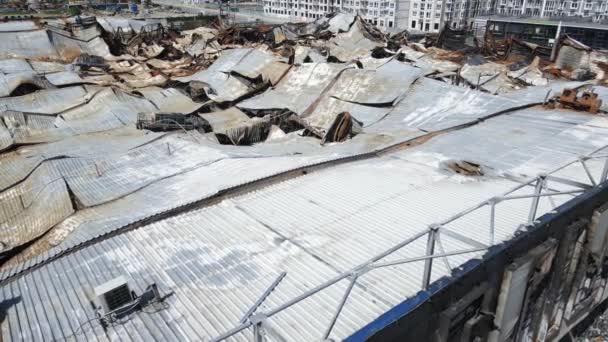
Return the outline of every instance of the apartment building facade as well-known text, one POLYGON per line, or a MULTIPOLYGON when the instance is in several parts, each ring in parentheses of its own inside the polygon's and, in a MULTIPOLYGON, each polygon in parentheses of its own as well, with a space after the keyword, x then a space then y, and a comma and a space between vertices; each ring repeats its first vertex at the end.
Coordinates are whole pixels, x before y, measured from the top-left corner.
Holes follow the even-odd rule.
POLYGON ((293 21, 311 21, 320 18, 326 14, 339 11, 359 15, 368 22, 375 25, 381 29, 388 31, 396 30, 398 28, 405 27, 406 21, 409 14, 409 6, 410 0, 264 0, 264 10, 265 14, 282 17, 287 17, 293 21))
POLYGON ((437 32, 446 24, 453 28, 470 28, 475 18, 482 16, 498 15, 510 17, 557 18, 569 17, 573 19, 579 19, 596 22, 608 20, 608 0, 264 0, 264 13, 275 16, 286 17, 293 21, 311 21, 321 17, 326 14, 339 11, 360 15, 368 22, 373 24, 386 31, 398 31, 406 29, 427 32, 437 32))
POLYGON ((264 12, 269 15, 282 17, 286 17, 293 21, 310 21, 320 18, 326 14, 339 11, 359 15, 367 21, 386 31, 396 31, 406 29, 412 29, 427 32, 438 32, 443 25, 447 22, 454 28, 462 27, 475 16, 490 13, 490 0, 264 0, 264 12))
POLYGON ((597 22, 608 19, 608 0, 497 0, 496 9, 496 14, 507 16, 520 16, 546 18, 573 17, 578 17, 597 22))

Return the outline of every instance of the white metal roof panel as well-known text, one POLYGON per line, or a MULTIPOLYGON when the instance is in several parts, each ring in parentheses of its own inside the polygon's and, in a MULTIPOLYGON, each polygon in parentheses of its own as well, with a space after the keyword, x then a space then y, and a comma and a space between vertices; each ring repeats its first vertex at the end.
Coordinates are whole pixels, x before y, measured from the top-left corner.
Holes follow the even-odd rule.
POLYGON ((308 63, 291 70, 277 85, 274 89, 265 92, 252 98, 243 101, 238 104, 238 108, 249 109, 288 109, 296 113, 301 114, 318 98, 321 96, 326 89, 336 77, 345 67, 345 65, 324 63, 308 63))
POLYGON ((59 59, 59 56, 51 43, 47 34, 46 30, 34 30, 36 31, 10 32, 0 32, 0 58, 4 59, 17 58, 27 58, 36 59, 40 58, 51 59, 59 59))
POLYGON ((73 87, 61 88, 56 89, 44 90, 21 96, 6 98, 0 98, 0 107, 4 110, 9 110, 34 113, 47 114, 57 114, 75 106, 82 104, 86 102, 87 91, 82 87, 77 86, 73 87))
POLYGON ((6 74, 13 73, 32 72, 33 70, 32 66, 24 59, 2 59, 0 62, 0 72, 6 74))
POLYGON ((163 89, 158 87, 149 87, 138 89, 138 92, 142 94, 145 98, 151 101, 157 107, 160 112, 189 114, 198 110, 203 105, 200 103, 196 103, 189 97, 183 94, 178 90, 174 88, 163 89))
POLYGON ((71 214, 74 210, 63 178, 49 165, 44 165, 32 173, 25 181, 10 189, 0 193, 0 241, 1 250, 6 251, 30 241, 39 236, 71 214))
POLYGON ((390 132, 403 126, 421 129, 425 131, 436 131, 451 127, 474 122, 487 116, 524 105, 526 103, 520 103, 500 97, 490 95, 473 90, 451 86, 446 83, 425 78, 421 78, 413 84, 403 98, 398 102, 390 113, 381 121, 366 128, 366 132, 390 132))

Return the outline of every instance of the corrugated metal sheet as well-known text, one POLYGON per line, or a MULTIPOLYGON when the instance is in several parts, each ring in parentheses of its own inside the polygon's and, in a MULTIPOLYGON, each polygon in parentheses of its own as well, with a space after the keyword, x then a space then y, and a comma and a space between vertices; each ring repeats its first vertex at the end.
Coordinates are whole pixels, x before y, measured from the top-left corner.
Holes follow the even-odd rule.
POLYGON ((34 93, 16 97, 6 98, 0 98, 0 106, 1 110, 9 110, 33 113, 48 114, 57 114, 75 106, 85 103, 87 99, 87 91, 82 86, 71 87, 39 91, 34 93))
POLYGON ((400 62, 396 60, 386 62, 375 70, 347 69, 337 76, 334 83, 326 90, 313 111, 301 116, 310 124, 318 128, 327 129, 335 119, 336 115, 342 112, 348 112, 358 120, 362 122, 365 127, 377 122, 385 117, 392 109, 394 103, 406 94, 411 85, 422 75, 422 70, 400 62))
POLYGON ((222 111, 220 111, 202 114, 199 115, 206 120, 211 126, 214 131, 222 131, 230 128, 237 127, 243 124, 250 119, 249 117, 241 111, 234 107, 232 107, 222 111))
POLYGON ((326 62, 326 57, 321 54, 318 50, 313 48, 299 45, 296 45, 294 49, 295 56, 294 59, 294 65, 300 65, 306 62, 311 63, 319 63, 326 62))
MULTIPOLYGON (((597 127, 598 119, 584 114, 564 111, 558 114, 541 109, 530 108, 494 118, 467 129, 453 132, 433 138, 424 144, 403 152, 398 152, 393 156, 438 168, 446 168, 441 164, 454 160, 464 160, 481 165, 487 174, 514 174, 529 177, 535 176, 541 172, 549 172, 559 165, 591 153, 608 144, 608 127, 597 127), (469 142, 482 142, 473 144, 469 142)), ((589 162, 596 176, 601 173, 601 165, 595 165, 589 162)), ((580 173, 579 180, 585 183, 589 182, 584 173, 580 173)), ((606 121, 602 118, 598 121, 606 121)))
POLYGON ((44 74, 48 73, 57 72, 67 71, 72 66, 53 62, 41 61, 30 60, 28 62, 35 71, 40 74, 44 74))
POLYGON ((58 72, 47 74, 46 73, 45 77, 50 83, 56 86, 62 86, 74 84, 78 84, 87 83, 78 73, 71 71, 61 71, 63 72, 58 72))
POLYGON ((327 93, 328 96, 332 96, 343 100, 363 104, 391 104, 406 92, 411 84, 417 79, 422 76, 422 70, 398 61, 394 60, 373 71, 371 70, 349 69, 340 74, 336 82, 327 93))
POLYGON ((336 115, 343 112, 348 112, 356 119, 363 123, 364 127, 374 123, 386 116, 392 109, 392 107, 381 107, 361 105, 360 104, 344 101, 331 97, 326 96, 322 98, 316 107, 310 114, 303 117, 306 122, 314 127, 325 129, 328 129, 335 119, 336 115))
POLYGON ((100 133, 61 137, 63 139, 57 142, 23 147, 18 149, 18 153, 12 153, 4 156, 0 160, 0 174, 4 175, 0 180, 0 191, 6 189, 24 179, 41 163, 46 160, 60 157, 91 158, 100 155, 113 155, 123 153, 128 150, 158 138, 161 134, 141 131, 133 129, 124 129, 100 133))
POLYGON ((107 157, 101 156, 93 160, 67 159, 57 161, 58 166, 78 201, 85 206, 98 205, 115 199, 140 189, 145 186, 161 179, 215 162, 226 156, 216 150, 193 142, 186 137, 169 136, 133 150, 122 156, 107 157))
POLYGON ((120 228, 125 225, 176 207, 211 196, 219 191, 277 174, 288 170, 367 151, 377 146, 383 141, 373 137, 367 139, 363 135, 354 139, 351 144, 338 144, 321 147, 315 138, 280 139, 275 142, 240 147, 224 145, 213 145, 213 148, 231 157, 156 181, 130 194, 107 203, 78 211, 75 215, 58 225, 41 241, 24 253, 24 256, 38 255, 33 259, 15 266, 5 271, 5 275, 12 274, 32 264, 42 262, 47 258, 79 244, 120 228), (47 250, 53 248, 46 253, 39 255, 41 250, 47 250))
POLYGON ((207 69, 196 73, 190 76, 174 78, 180 82, 202 82, 206 87, 206 95, 215 102, 233 101, 247 94, 253 90, 252 86, 231 74, 231 71, 251 79, 261 76, 272 83, 276 83, 289 67, 287 64, 275 62, 273 57, 265 53, 255 49, 230 49, 223 51, 218 59, 207 69))
POLYGON ((13 142, 13 140, 12 136, 10 132, 2 121, 1 119, 0 121, 0 151, 1 151, 11 146, 13 142))
POLYGON ((364 33, 365 29, 361 18, 357 17, 349 30, 345 32, 337 34, 334 38, 330 39, 327 45, 330 51, 330 55, 343 62, 350 62, 362 57, 371 55, 371 52, 375 47, 384 45, 383 42, 375 41, 371 39, 364 33))
POLYGON ((16 73, 29 72, 33 72, 33 68, 26 60, 22 59, 2 59, 0 62, 0 72, 5 74, 16 73))
POLYGON ((355 15, 344 13, 339 12, 333 17, 328 21, 328 26, 327 30, 333 33, 344 32, 348 31, 350 27, 353 23, 355 19, 355 15))
MULTIPOLYGON (((271 307, 307 288, 311 288, 337 273, 316 259, 300 247, 281 238, 247 216, 231 208, 222 206, 201 211, 157 224, 153 230, 139 230, 93 246, 59 262, 39 273, 34 273, 22 279, 41 284, 50 281, 49 287, 27 287, 33 292, 26 294, 25 282, 4 288, 3 298, 13 298, 21 293, 22 300, 9 308, 2 332, 5 339, 56 339, 69 337, 75 332, 79 338, 105 339, 104 331, 96 324, 84 327, 83 332, 76 331, 79 325, 94 316, 87 299, 87 291, 99 284, 121 274, 129 276, 133 290, 140 294, 150 282, 156 282, 164 293, 171 291, 176 293, 168 299, 169 308, 155 313, 137 315, 128 322, 108 329, 109 339, 134 340, 202 340, 220 333, 227 327, 238 321, 248 308, 278 274, 278 268, 288 272, 288 276, 269 298, 264 307, 271 307), (19 323, 19 317, 27 314, 29 305, 37 289, 38 314, 61 319, 30 320, 19 323), (226 248, 241 240, 244 233, 252 239, 236 248, 226 248), (65 299, 60 306, 51 302, 60 292, 65 299), (71 269, 70 275, 59 276, 63 269, 71 269)), ((345 289, 346 284, 341 284, 320 295, 318 299, 305 302, 306 307, 294 307, 288 315, 276 318, 276 331, 283 336, 311 340, 315 334, 314 326, 329 319, 331 314, 325 308, 338 304, 340 291, 345 289), (308 322, 305 326, 297 323, 308 322)), ((360 288, 355 288, 352 303, 343 314, 346 321, 361 325, 374 317, 376 311, 388 309, 360 288)), ((336 327, 337 335, 344 337, 349 333, 348 327, 341 323, 336 327)))
POLYGON ((49 40, 46 30, 37 30, 33 31, 26 31, 14 33, 4 32, 0 32, 0 59, 21 58, 28 58, 35 59, 42 58, 54 60, 58 60, 60 58, 56 50, 49 40))
MULTIPOLYGON (((287 278, 273 293, 260 311, 271 309, 339 273, 367 260, 370 256, 391 246, 441 218, 437 213, 448 216, 512 187, 516 184, 502 179, 467 180, 461 176, 446 175, 433 168, 387 158, 338 167, 291 180, 250 195, 227 201, 207 209, 178 216, 107 240, 60 259, 13 282, 3 289, 19 289, 11 294, 30 298, 39 294, 36 288, 23 289, 21 285, 33 278, 54 274, 48 281, 67 290, 71 299, 85 304, 58 309, 45 299, 38 308, 50 318, 43 324, 37 323, 25 330, 17 329, 19 314, 25 314, 30 306, 22 301, 9 308, 3 331, 4 336, 19 336, 14 334, 36 334, 43 328, 48 336, 68 336, 92 313, 84 296, 86 289, 121 274, 127 275, 139 292, 151 281, 159 283, 161 290, 176 291, 163 315, 136 314, 133 320, 148 320, 149 324, 110 327, 109 334, 113 337, 124 329, 132 334, 120 337, 130 339, 136 334, 158 338, 199 339, 210 338, 235 326, 239 317, 280 271, 287 271, 287 278), (77 282, 76 274, 90 274, 83 283, 77 282), (78 270, 95 269, 93 273, 78 270), (192 307, 202 308, 193 312, 192 307)), ((416 263, 365 274, 355 288, 331 335, 335 339, 344 338, 364 324, 419 290, 422 264, 416 263)), ((288 340, 319 340, 347 283, 342 282, 271 318, 268 322, 279 335, 288 340)), ((516 204, 504 203, 508 216, 497 224, 498 237, 504 238, 513 234, 521 220, 518 214, 525 218, 530 203, 516 204)), ((486 221, 476 220, 465 224, 466 234, 485 242, 487 231, 486 221)), ((424 244, 422 240, 391 256, 392 259, 424 255, 424 244)), ((446 252, 465 248, 461 242, 445 237, 443 242, 446 252)), ((433 280, 446 274, 445 267, 434 267, 433 280)), ((455 266, 472 256, 467 255, 449 258, 455 266)), ((87 328, 88 336, 101 334, 91 328, 87 328)))
POLYGON ((333 154, 310 156, 292 156, 279 154, 281 144, 276 151, 270 150, 275 156, 256 155, 253 151, 246 156, 227 159, 170 177, 159 180, 133 193, 104 204, 81 210, 55 227, 44 239, 25 251, 22 258, 32 258, 24 263, 13 263, 10 267, 6 267, 0 279, 19 271, 30 265, 39 263, 54 255, 97 237, 116 230, 128 224, 213 195, 222 190, 266 177, 298 167, 310 165, 335 158, 333 154), (39 252, 49 250, 43 254, 39 252))
POLYGON ((546 86, 538 86, 525 88, 501 94, 501 96, 515 101, 524 103, 527 102, 531 102, 542 103, 547 98, 561 94, 562 90, 566 88, 576 88, 585 84, 585 82, 568 82, 556 80, 557 81, 552 81, 546 86))
POLYGON ((474 65, 465 64, 461 69, 459 75, 471 85, 480 89, 482 89, 492 94, 504 93, 517 88, 516 86, 507 76, 507 65, 489 62, 484 64, 474 65))
POLYGON ((153 112, 157 109, 152 103, 145 99, 140 98, 109 88, 101 90, 97 88, 90 88, 88 93, 83 87, 72 87, 43 91, 19 97, 0 99, 0 106, 12 110, 21 110, 25 112, 40 111, 45 114, 56 114, 61 113, 59 117, 48 115, 30 114, 12 111, 1 113, 16 144, 36 143, 56 141, 79 134, 111 130, 135 123, 138 112, 153 112))
POLYGON ((39 236, 74 212, 66 185, 63 179, 51 165, 43 165, 31 174, 25 181, 10 189, 0 193, 0 241, 1 250, 4 252, 27 242, 39 236))
POLYGON ((63 61, 71 62, 83 53, 102 57, 106 59, 112 59, 113 55, 109 52, 109 47, 101 37, 96 37, 89 40, 82 40, 75 38, 69 37, 57 32, 50 30, 48 32, 50 40, 52 44, 63 61))
POLYGON ((310 63, 298 67, 291 70, 278 84, 274 89, 265 92, 250 99, 244 100, 238 104, 238 108, 251 109, 288 109, 296 113, 301 114, 321 95, 336 77, 346 66, 340 64, 318 63, 310 63))
POLYGON ((66 132, 61 132, 55 129, 55 117, 51 116, 35 114, 25 114, 21 112, 9 111, 2 113, 0 113, 12 136, 15 144, 22 144, 44 142, 59 140, 66 135, 66 132))
POLYGON ((0 74, 0 97, 10 96, 11 93, 20 86, 27 84, 31 84, 39 86, 43 86, 48 85, 43 79, 37 76, 32 72, 22 72, 20 73, 4 74, 0 74))
POLYGON ((486 94, 474 90, 456 87, 450 85, 446 83, 425 78, 421 78, 408 91, 403 98, 383 120, 366 128, 366 132, 383 133, 392 131, 404 126, 412 128, 417 128, 427 131, 435 131, 472 122, 495 113, 520 106, 524 104, 500 97, 486 94))
POLYGON ((124 32, 134 32, 139 33, 144 26, 146 26, 146 29, 155 28, 163 25, 167 21, 164 19, 149 19, 141 20, 124 18, 116 17, 96 17, 97 22, 99 23, 106 32, 112 33, 116 31, 120 28, 124 32))
MULTIPOLYGON (((394 245, 397 241, 408 238, 428 225, 511 189, 517 183, 498 177, 464 177, 430 166, 399 160, 390 155, 383 158, 335 167, 277 184, 251 194, 226 201, 204 210, 188 213, 108 239, 61 258, 12 281, 3 290, 25 299, 8 308, 7 318, 2 325, 3 336, 47 336, 68 337, 84 320, 93 315, 85 296, 85 290, 120 274, 128 275, 139 292, 151 281, 156 281, 164 289, 175 291, 175 295, 169 299, 169 308, 158 315, 136 314, 128 324, 110 327, 108 334, 129 340, 137 337, 199 339, 212 337, 235 326, 238 318, 280 271, 288 271, 288 283, 279 286, 262 310, 275 307, 319 283, 368 260, 371 256, 394 245), (38 278, 46 289, 60 287, 70 298, 70 306, 56 307, 44 291, 24 285, 38 278), (45 313, 45 321, 29 321, 25 330, 18 319, 33 309, 29 298, 47 297, 38 302, 36 311, 45 313), (255 249, 258 241, 269 244, 255 249), (218 306, 212 298, 223 298, 218 306), (191 312, 192 307, 205 308, 191 312), (192 305, 193 298, 201 301, 192 305), (187 267, 196 267, 196 273, 187 267)), ((421 262, 368 273, 359 280, 331 336, 336 339, 344 338, 367 322, 420 289, 421 262)), ((285 338, 297 340, 315 340, 320 338, 346 283, 342 282, 271 318, 269 322, 275 331, 285 338)), ((496 227, 497 240, 509 238, 527 217, 529 200, 501 202, 496 227)), ((445 227, 486 244, 489 238, 487 211, 480 210, 445 227)), ((423 239, 390 256, 389 260, 424 255, 423 239)), ((460 250, 468 246, 444 235, 442 244, 446 251, 460 250)), ((486 135, 470 133, 466 146, 484 148, 486 135)), ((96 216, 105 218, 106 231, 112 217, 108 212, 79 218, 91 228, 96 216)), ((71 238, 90 239, 91 229, 79 229, 71 238)), ((436 266, 433 271, 432 280, 450 273, 443 266, 436 266)), ((453 266, 469 259, 471 254, 448 258, 453 266)), ((115 203, 154 203, 127 197, 115 203)), ((102 336, 99 328, 87 328, 88 335, 102 336)), ((550 202, 542 200, 540 212, 551 210, 550 202)), ((8 274, 35 263, 35 258, 12 270, 8 274)), ((192 172, 192 180, 202 181, 206 178, 192 172)), ((502 141, 504 137, 488 134, 487 138, 502 141)), ((404 154, 416 155, 417 150, 405 150, 404 154)), ((231 176, 222 173, 224 180, 233 180, 231 176)), ((574 116, 568 120, 575 122, 583 119, 574 116)), ((158 189, 176 189, 165 184, 158 189)), ((132 207, 124 206, 123 210, 135 212, 132 207)), ((227 166, 237 175, 243 172, 227 166)), ((165 192, 157 195, 167 201, 165 192)), ((567 198, 556 198, 558 205, 567 198)), ((520 193, 532 192, 529 186, 520 193)), ((553 118, 544 120, 551 126, 553 118)), ((249 170, 262 169, 247 165, 249 170)), ((256 158, 262 165, 269 163, 256 158)))
POLYGON ((138 90, 145 98, 149 100, 157 107, 159 112, 191 114, 201 108, 202 104, 194 102, 191 98, 183 94, 178 90, 174 88, 163 89, 158 87, 147 87, 139 89, 138 90))
MULTIPOLYGON (((364 123, 364 132, 345 143, 320 146, 318 140, 291 133, 273 141, 249 147, 221 146, 195 132, 155 135, 132 130, 138 112, 160 111, 190 113, 201 107, 174 89, 142 88, 143 98, 110 88, 88 86, 57 89, 1 100, 0 149, 14 143, 57 142, 23 148, 0 157, 0 194, 0 239, 4 251, 51 231, 2 268, 0 280, 8 281, 0 290, 7 306, 0 327, 3 340, 107 339, 128 340, 205 340, 232 328, 265 287, 283 270, 289 274, 260 310, 267 311, 321 283, 364 262, 432 224, 509 190, 518 183, 501 176, 502 169, 516 174, 533 175, 608 144, 608 120, 602 117, 527 109, 481 122, 497 112, 536 102, 540 92, 509 99, 419 78, 427 69, 415 68, 393 59, 371 62, 368 70, 347 69, 348 64, 306 64, 290 69, 278 59, 255 49, 228 49, 209 69, 178 80, 205 82, 208 97, 217 102, 232 101, 254 90, 248 79, 262 78, 277 86, 240 104, 243 109, 289 109, 322 128, 340 111, 348 111, 364 123), (445 132, 410 149, 362 161, 327 168, 299 177, 263 185, 262 189, 132 230, 125 226, 210 197, 223 190, 298 168, 372 151, 388 145, 466 123, 478 123, 473 127, 445 132), (104 331, 96 321, 81 325, 95 315, 89 302, 91 288, 124 273, 138 293, 155 281, 163 292, 174 291, 164 311, 138 313, 104 331), (441 163, 451 159, 471 159, 493 169, 484 176, 468 177, 453 173, 441 163), (80 210, 74 213, 72 199, 80 210)), ((421 289, 422 262, 368 272, 359 279, 330 337, 340 340, 421 289)), ((280 340, 320 340, 348 283, 344 280, 270 318, 267 322, 280 340)), ((348 62, 368 54, 378 44, 366 36, 359 18, 353 29, 334 38, 330 52, 348 62)), ((510 238, 527 218, 530 200, 500 202, 495 232, 497 241, 510 238)), ((481 243, 489 243, 489 212, 485 207, 444 227, 481 243)), ((109 49, 96 38, 86 42, 51 31, 50 38, 64 60, 71 60, 77 51, 104 55, 109 49)), ((33 69, 60 71, 48 79, 62 85, 84 80, 61 65, 29 62, 33 69)), ((425 255, 425 239, 421 239, 386 258, 391 260, 425 255)), ((585 171, 572 165, 559 171, 560 175, 587 182, 585 171)), ((441 237, 446 252, 464 249, 469 245, 448 236, 441 237)), ((228 119, 209 116, 215 126, 225 126, 242 119, 234 110, 228 119)), ((554 203, 542 198, 539 212, 545 212, 571 196, 559 196, 554 203)), ((15 60, 0 63, 0 71, 25 67, 24 63, 15 60)), ((142 22, 115 22, 110 19, 104 23, 140 30, 142 22)), ((440 261, 433 270, 432 280, 451 273, 440 261)), ((448 258, 454 267, 477 254, 466 254, 448 258)), ((603 165, 600 161, 588 161, 592 174, 600 174, 603 165)), ((329 19, 330 27, 343 27, 349 17, 329 19)), ((414 65, 437 67, 422 56, 414 65)), ((21 44, 21 32, 4 44, 21 44)), ((85 31, 79 37, 94 37, 95 31, 85 31)), ((527 186, 516 194, 532 193, 527 186)))

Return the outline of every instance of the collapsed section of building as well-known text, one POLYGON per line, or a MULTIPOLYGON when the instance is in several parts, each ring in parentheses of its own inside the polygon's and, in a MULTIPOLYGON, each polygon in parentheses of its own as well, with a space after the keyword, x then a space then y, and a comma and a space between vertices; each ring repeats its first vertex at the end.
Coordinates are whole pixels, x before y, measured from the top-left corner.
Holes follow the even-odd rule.
POLYGON ((357 16, 336 13, 305 24, 230 26, 219 21, 208 26, 181 30, 160 19, 137 20, 114 17, 91 17, 19 23, 0 23, 0 329, 2 340, 351 340, 516 341, 527 337, 558 341, 607 300, 605 215, 608 137, 606 55, 564 34, 553 49, 519 39, 488 36, 467 45, 465 33, 446 28, 439 35, 383 34, 357 16))

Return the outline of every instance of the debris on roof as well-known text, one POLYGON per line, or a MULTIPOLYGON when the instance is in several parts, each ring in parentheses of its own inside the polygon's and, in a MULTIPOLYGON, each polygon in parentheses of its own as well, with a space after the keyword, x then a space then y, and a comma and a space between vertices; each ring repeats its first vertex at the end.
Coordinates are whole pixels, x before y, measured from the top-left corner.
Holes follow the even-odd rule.
MULTIPOLYGON (((307 23, 229 25, 220 19, 202 27, 183 29, 163 19, 133 19, 121 15, 0 23, 0 294, 25 298, 6 308, 0 326, 0 340, 30 340, 79 338, 205 340, 220 337, 267 314, 262 327, 282 340, 337 340, 346 338, 421 289, 423 264, 414 262, 398 267, 375 267, 400 240, 413 239, 409 248, 392 250, 397 259, 418 258, 426 252, 418 231, 506 193, 524 194, 530 183, 519 182, 546 173, 589 189, 599 184, 606 155, 597 152, 608 147, 607 95, 608 55, 563 36, 554 50, 512 38, 498 42, 488 33, 483 41, 467 41, 466 32, 445 27, 438 36, 409 30, 389 36, 355 14, 335 13, 307 23), (175 292, 159 312, 129 312, 130 320, 106 325, 96 317, 85 288, 113 280, 124 274, 132 290, 144 294, 152 283, 175 292), (333 307, 348 297, 347 305, 336 315, 333 307), (54 299, 60 295, 68 300, 59 308, 54 299), (271 284, 272 294, 255 301, 271 284), (209 305, 208 297, 218 299, 223 305, 209 305), (569 168, 584 159, 584 168, 569 168), (39 319, 28 318, 34 308, 39 319)), ((503 204, 507 211, 488 242, 487 220, 473 214, 457 231, 461 239, 442 235, 447 252, 476 247, 475 251, 447 257, 447 265, 457 266, 482 254, 486 247, 513 238, 531 205, 513 200, 503 204)), ((549 201, 545 196, 539 201, 538 214, 548 212, 581 192, 549 201)), ((452 266, 434 268, 428 281, 451 275, 452 266)))
POLYGON ((567 108, 582 111, 586 111, 592 114, 597 114, 602 106, 602 100, 598 98, 598 94, 591 89, 589 90, 583 89, 579 97, 578 91, 580 90, 567 88, 562 91, 561 95, 555 97, 549 102, 547 102, 546 107, 551 108, 567 108))

